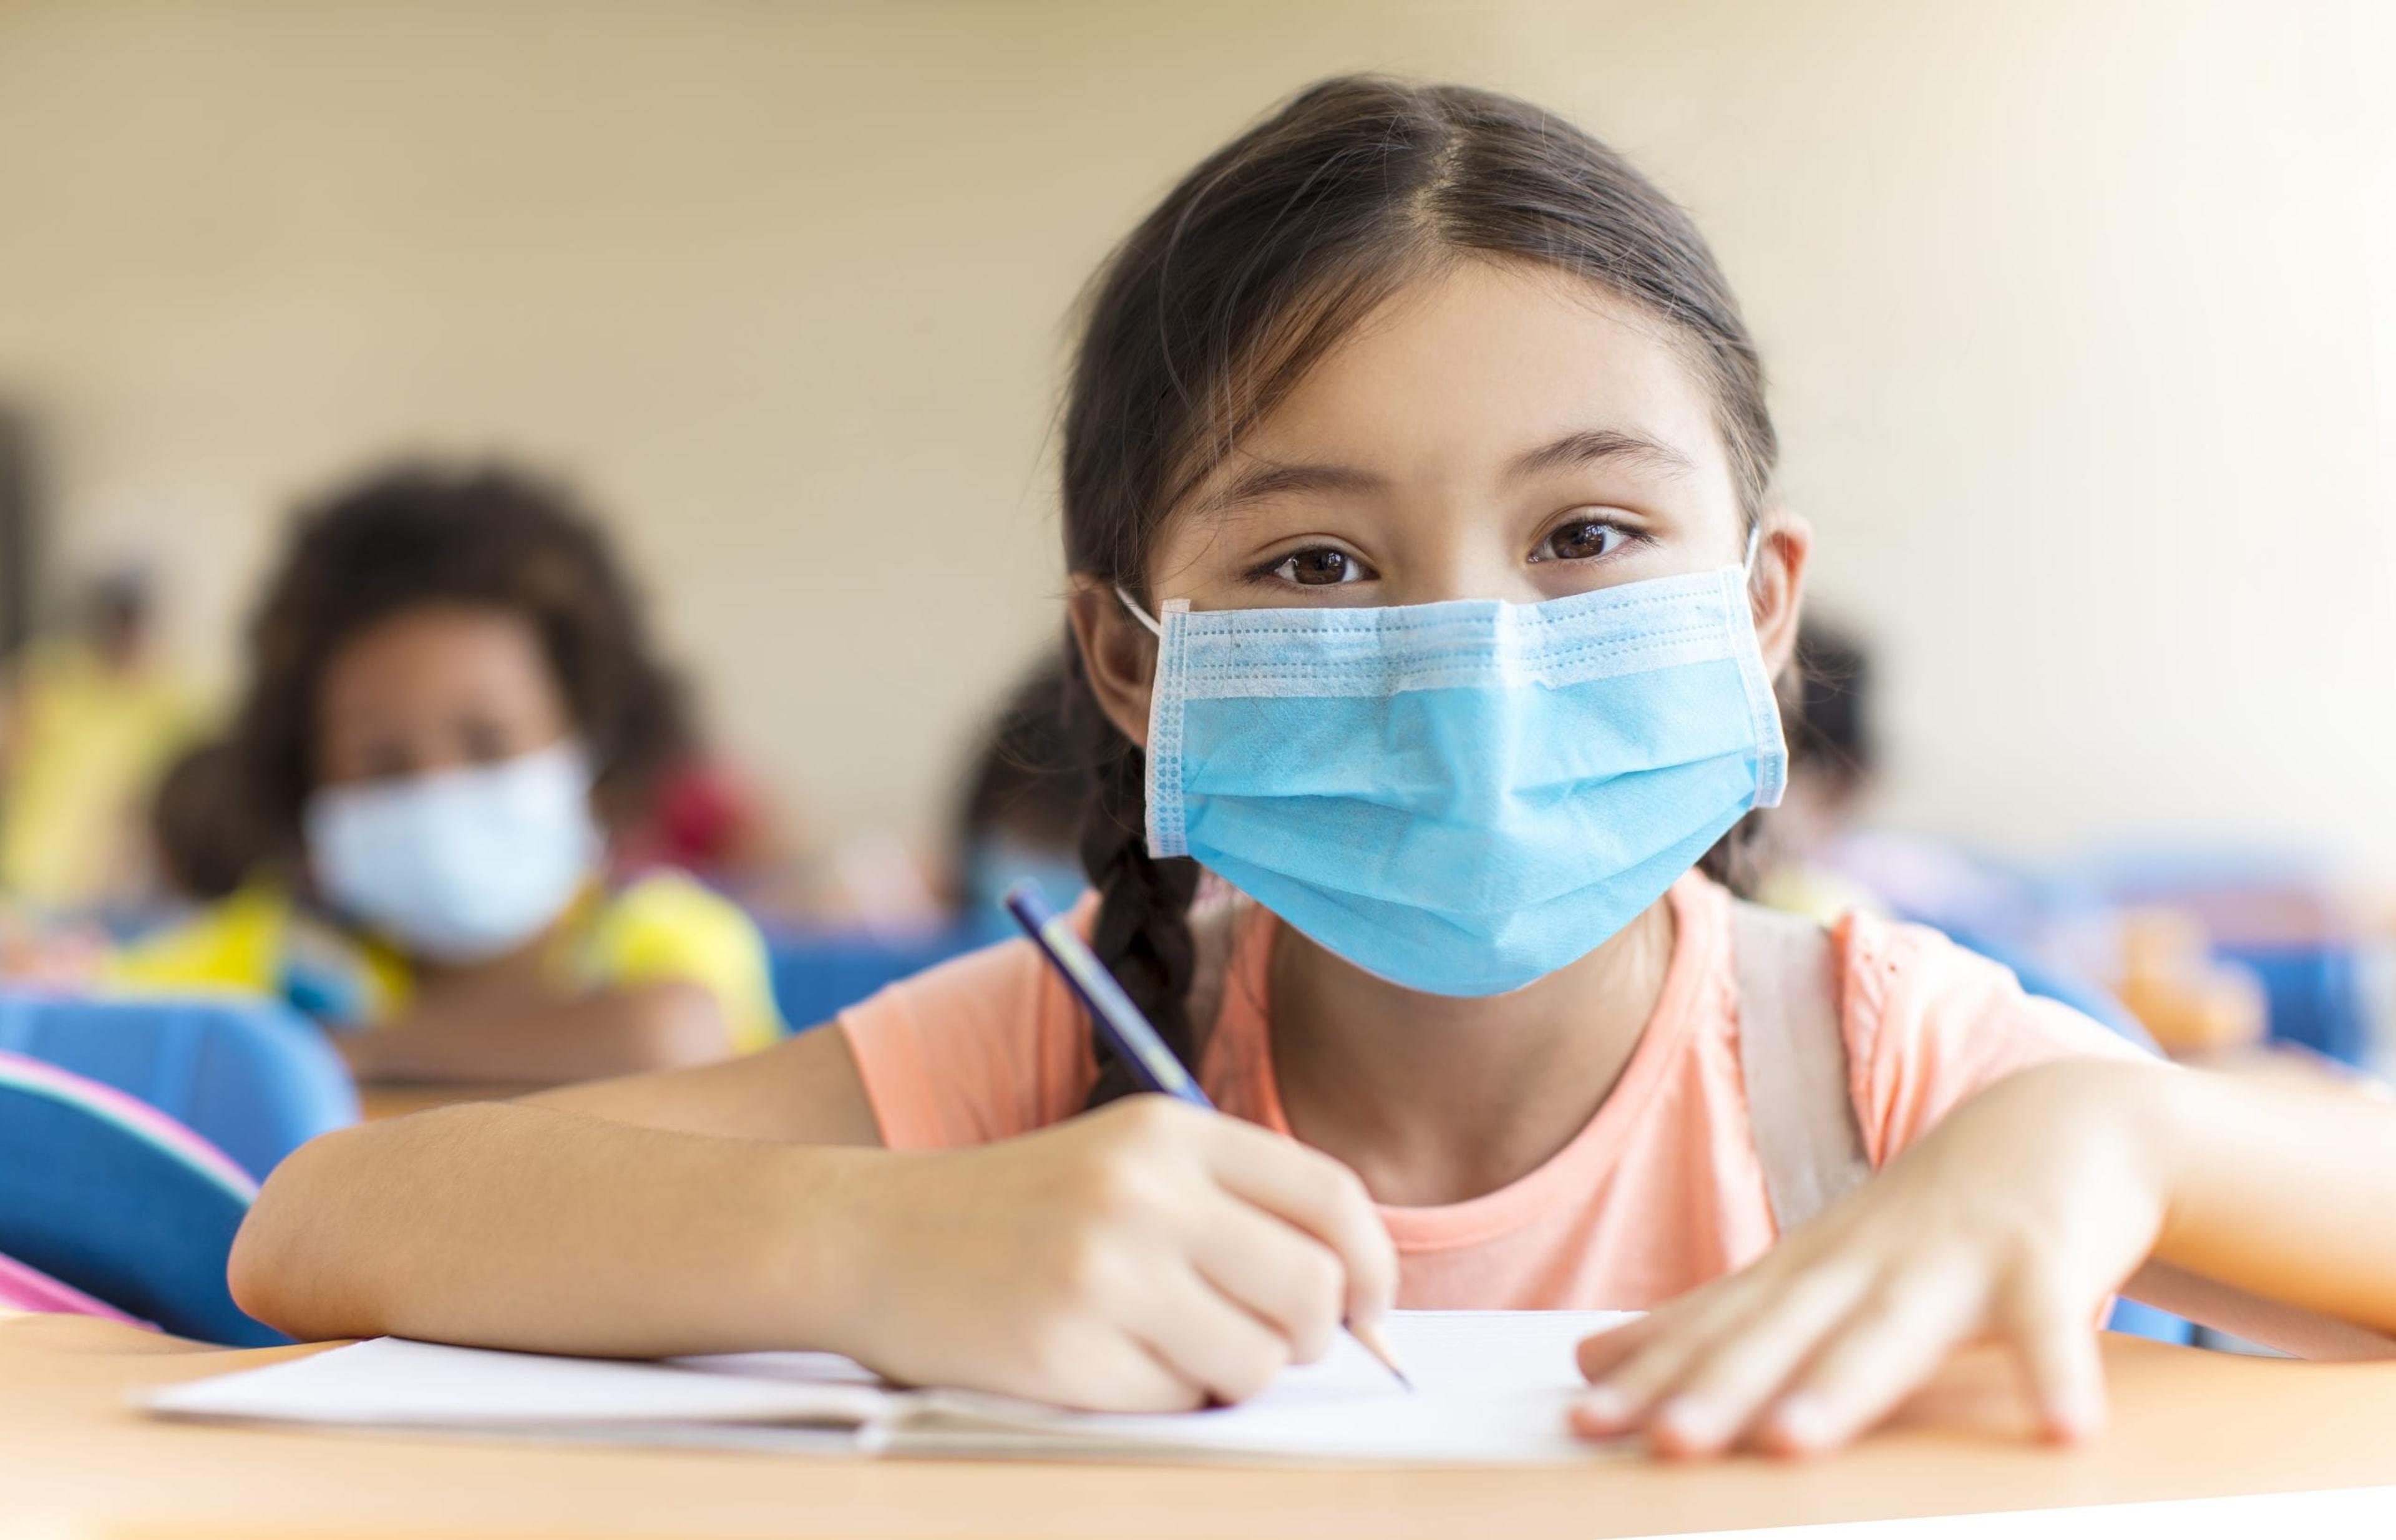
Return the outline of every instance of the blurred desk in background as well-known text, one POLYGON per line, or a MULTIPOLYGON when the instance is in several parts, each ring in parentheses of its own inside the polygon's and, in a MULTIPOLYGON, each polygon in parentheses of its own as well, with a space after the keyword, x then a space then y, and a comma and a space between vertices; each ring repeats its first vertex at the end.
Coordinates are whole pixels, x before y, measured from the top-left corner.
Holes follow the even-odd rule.
POLYGON ((2093 1446, 2066 1453, 2022 1438, 2009 1363, 1989 1353, 1955 1364, 1889 1430, 1843 1456, 1804 1464, 1605 1462, 1570 1468, 1326 1470, 842 1458, 606 1448, 166 1424, 143 1418, 127 1402, 149 1387, 308 1354, 310 1347, 224 1352, 84 1317, 0 1317, 0 1533, 93 1536, 306 1535, 649 1536, 1045 1533, 1340 1537, 1622 1535, 2396 1484, 2396 1363, 2318 1365, 2232 1358, 2110 1336, 2104 1346, 2113 1401, 2112 1429, 2093 1446))

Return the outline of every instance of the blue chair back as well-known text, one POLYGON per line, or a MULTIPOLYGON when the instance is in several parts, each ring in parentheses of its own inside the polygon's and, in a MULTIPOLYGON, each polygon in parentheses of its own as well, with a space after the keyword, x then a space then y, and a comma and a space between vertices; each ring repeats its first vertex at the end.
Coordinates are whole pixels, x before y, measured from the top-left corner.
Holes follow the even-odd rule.
POLYGON ((779 1011, 792 1031, 802 1031, 830 1020, 842 1010, 867 998, 883 988, 985 943, 992 938, 972 926, 961 927, 897 937, 845 931, 787 933, 772 937, 770 948, 772 982, 779 1011))
POLYGON ((2216 945, 2216 955, 2253 970, 2264 987, 2270 1037, 2298 1044, 2352 1067, 2370 1069, 2375 1046, 2371 1007, 2358 949, 2348 943, 2325 941, 2317 943, 2216 945))
POLYGON ((225 1155, 169 1118, 114 1089, 20 1055, 0 1054, 0 1253, 171 1334, 233 1347, 273 1346, 289 1340, 241 1312, 230 1297, 225 1270, 233 1239, 256 1192, 256 1183, 225 1155))
POLYGON ((259 1180, 296 1147, 318 1135, 358 1121, 355 1089, 338 1054, 314 1026, 279 1003, 231 1000, 89 1000, 0 991, 0 1050, 46 1061, 129 1095, 197 1132, 259 1180))

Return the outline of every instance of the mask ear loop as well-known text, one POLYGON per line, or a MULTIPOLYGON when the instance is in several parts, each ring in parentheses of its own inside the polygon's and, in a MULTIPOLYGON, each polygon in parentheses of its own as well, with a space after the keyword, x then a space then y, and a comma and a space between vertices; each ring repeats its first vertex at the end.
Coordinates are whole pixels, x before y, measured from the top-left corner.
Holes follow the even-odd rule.
MULTIPOLYGON (((1751 582, 1755 575, 1756 565, 1759 553, 1762 527, 1760 519, 1751 526, 1747 539, 1742 567, 1744 577, 1751 582)), ((1120 595, 1123 591, 1119 587, 1117 591, 1120 595)))
MULTIPOLYGON (((1121 584, 1115 584, 1112 589, 1119 601, 1129 614, 1154 635, 1161 639, 1162 635, 1161 624, 1133 598, 1121 584)), ((1750 562, 1752 559, 1752 542, 1750 542, 1750 562)))

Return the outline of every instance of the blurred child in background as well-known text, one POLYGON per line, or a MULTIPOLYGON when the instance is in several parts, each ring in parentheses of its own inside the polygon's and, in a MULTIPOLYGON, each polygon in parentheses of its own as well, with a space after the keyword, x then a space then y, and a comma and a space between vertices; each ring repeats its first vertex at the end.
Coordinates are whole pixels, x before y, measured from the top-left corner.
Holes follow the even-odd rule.
POLYGON ((198 743, 175 760, 159 778, 149 807, 149 833, 160 904, 169 909, 232 897, 263 854, 263 841, 244 793, 239 753, 233 742, 220 738, 198 743))
POLYGON ((1764 822, 1755 896, 1760 902, 1830 923, 1857 909, 1884 915, 1888 909, 1870 889, 1830 864, 1840 843, 1857 820, 1878 766, 1870 716, 1871 661, 1861 643, 1832 624, 1809 616, 1802 619, 1791 669, 1781 692, 1789 754, 1788 782, 1781 803, 1764 822))
POLYGON ((180 768, 188 784, 161 806, 166 857, 199 892, 222 888, 251 849, 238 889, 188 922, 128 949, 113 971, 128 986, 230 988, 286 999, 333 1027, 361 1079, 545 1082, 705 1061, 769 1042, 779 1032, 761 936, 737 907, 679 873, 656 870, 613 891, 603 881, 610 830, 645 807, 659 770, 686 743, 678 688, 652 654, 642 611, 601 531, 556 487, 504 469, 403 465, 347 488, 302 513, 251 628, 247 691, 225 748, 180 768))
POLYGON ((155 655, 151 585, 138 571, 126 570, 96 580, 80 603, 74 624, 64 634, 33 644, 11 682, 0 731, 0 889, 39 909, 53 911, 87 910, 139 896, 148 883, 141 838, 141 808, 160 773, 193 732, 198 713, 187 690, 155 655))
POLYGON ((1081 824, 1090 793, 1089 780, 1075 752, 1066 716, 1069 683, 1059 654, 1044 657, 1019 681, 984 736, 969 768, 956 819, 954 890, 958 917, 963 925, 995 939, 1014 933, 1000 900, 1006 890, 1019 881, 1036 881, 1053 904, 1065 904, 1085 890, 1086 881, 1078 854, 1081 824))

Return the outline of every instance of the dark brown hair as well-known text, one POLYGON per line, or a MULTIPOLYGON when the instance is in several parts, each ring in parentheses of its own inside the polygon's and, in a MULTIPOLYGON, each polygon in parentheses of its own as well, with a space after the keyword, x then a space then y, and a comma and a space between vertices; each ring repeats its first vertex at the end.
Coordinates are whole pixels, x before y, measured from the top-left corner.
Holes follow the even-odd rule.
POLYGON ((954 821, 954 844, 961 857, 981 839, 1003 835, 1036 851, 1069 852, 1074 847, 1090 797, 1067 708, 1077 686, 1068 678, 1064 656, 1049 650, 1021 677, 977 744, 954 821))
MULTIPOLYGON (((1203 162, 1131 233, 1097 278, 1070 388, 1063 433, 1062 511, 1068 568, 1147 599, 1144 565, 1165 520, 1227 453, 1365 314, 1405 284, 1473 256, 1535 262, 1581 276, 1664 320, 1712 392, 1739 498, 1751 524, 1767 500, 1777 451, 1758 353, 1711 254, 1686 214, 1598 139, 1531 104, 1484 90, 1355 76, 1320 82, 1203 162)), ((1187 915, 1199 875, 1188 858, 1153 859, 1145 852, 1143 756, 1099 712, 1076 657, 1077 714, 1095 786, 1081 856, 1101 899, 1093 947, 1186 1062, 1197 1057, 1187 1002, 1195 962, 1187 915)), ((1090 1099, 1095 1106, 1131 1089, 1121 1065, 1107 1064, 1090 1099)))
POLYGON ((300 852, 301 811, 314 786, 318 698, 324 670, 340 649, 366 630, 403 611, 432 604, 455 604, 509 611, 530 622, 597 773, 598 803, 618 822, 639 811, 664 765, 688 745, 682 693, 652 650, 642 607, 603 530, 565 488, 512 468, 410 461, 385 467, 299 511, 283 559, 266 587, 248 634, 248 682, 230 741, 259 833, 269 853, 288 859, 300 852))

